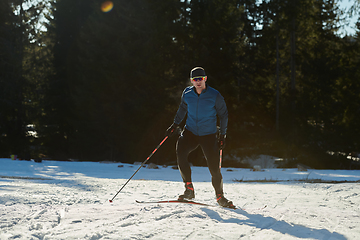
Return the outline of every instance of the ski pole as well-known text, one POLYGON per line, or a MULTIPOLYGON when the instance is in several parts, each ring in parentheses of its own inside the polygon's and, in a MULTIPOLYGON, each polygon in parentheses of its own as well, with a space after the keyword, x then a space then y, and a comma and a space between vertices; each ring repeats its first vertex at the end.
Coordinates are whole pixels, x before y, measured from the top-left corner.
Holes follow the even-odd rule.
POLYGON ((112 203, 115 198, 122 190, 135 175, 144 165, 153 155, 158 149, 165 141, 169 136, 166 136, 154 150, 141 165, 134 173, 126 182, 114 196, 111 200, 108 201, 111 203, 112 203))
POLYGON ((220 149, 220 156, 219 167, 221 170, 222 160, 222 151, 224 150, 220 149))

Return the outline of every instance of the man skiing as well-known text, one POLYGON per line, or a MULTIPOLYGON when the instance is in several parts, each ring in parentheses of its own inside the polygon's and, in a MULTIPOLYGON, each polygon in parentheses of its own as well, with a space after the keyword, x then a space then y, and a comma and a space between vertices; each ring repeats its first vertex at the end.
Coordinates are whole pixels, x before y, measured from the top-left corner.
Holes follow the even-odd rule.
POLYGON ((219 149, 223 149, 225 145, 228 117, 228 113, 225 101, 221 94, 213 88, 207 85, 207 78, 205 71, 202 67, 194 67, 190 73, 190 79, 193 86, 188 87, 182 92, 181 102, 173 123, 166 131, 167 136, 171 135, 186 116, 187 115, 185 127, 177 142, 176 149, 177 159, 180 172, 185 185, 185 193, 179 196, 179 200, 192 199, 195 197, 195 193, 191 178, 191 169, 188 160, 188 154, 200 146, 206 159, 212 178, 212 184, 215 190, 217 200, 218 204, 224 207, 234 207, 233 203, 224 197, 223 188, 223 182, 220 167, 220 160, 219 149), (217 115, 220 121, 220 133, 218 136, 217 121, 217 115))

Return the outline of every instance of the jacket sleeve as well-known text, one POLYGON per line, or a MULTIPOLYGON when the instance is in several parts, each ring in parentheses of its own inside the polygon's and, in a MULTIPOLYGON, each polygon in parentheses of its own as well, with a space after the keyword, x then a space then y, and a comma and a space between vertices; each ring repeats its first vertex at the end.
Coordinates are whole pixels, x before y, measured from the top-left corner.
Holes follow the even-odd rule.
POLYGON ((217 96, 215 104, 216 111, 220 121, 220 132, 222 135, 226 135, 228 122, 228 112, 226 104, 224 99, 222 95, 219 93, 217 96))
POLYGON ((187 105, 185 101, 184 100, 184 91, 181 98, 181 104, 180 102, 179 108, 176 114, 174 119, 174 123, 179 125, 185 117, 187 113, 187 105))

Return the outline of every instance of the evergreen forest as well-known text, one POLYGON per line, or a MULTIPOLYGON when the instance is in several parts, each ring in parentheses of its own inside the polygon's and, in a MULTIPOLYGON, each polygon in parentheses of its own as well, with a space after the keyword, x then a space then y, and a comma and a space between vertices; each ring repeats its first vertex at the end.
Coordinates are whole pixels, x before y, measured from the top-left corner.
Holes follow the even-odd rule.
MULTIPOLYGON (((96 0, 0 0, 0 158, 16 154, 20 159, 43 158, 60 160, 142 162, 164 138, 166 129, 171 125, 179 105, 182 90, 190 84, 189 73, 192 68, 202 65, 208 76, 208 84, 223 95, 228 108, 229 120, 223 166, 243 166, 239 160, 262 154, 285 159, 282 167, 291 167, 301 163, 314 168, 359 169, 360 137, 360 18, 356 21, 354 34, 341 34, 340 29, 348 23, 348 17, 360 11, 360 0, 351 0, 352 7, 346 12, 339 7, 339 2, 334 0, 263 0, 114 0, 110 2, 96 0), (104 4, 111 4, 110 9, 104 9, 104 4)), ((177 137, 173 136, 167 140, 150 161, 159 164, 176 163, 175 146, 177 137)), ((194 165, 206 164, 199 149, 191 154, 190 158, 194 165)))

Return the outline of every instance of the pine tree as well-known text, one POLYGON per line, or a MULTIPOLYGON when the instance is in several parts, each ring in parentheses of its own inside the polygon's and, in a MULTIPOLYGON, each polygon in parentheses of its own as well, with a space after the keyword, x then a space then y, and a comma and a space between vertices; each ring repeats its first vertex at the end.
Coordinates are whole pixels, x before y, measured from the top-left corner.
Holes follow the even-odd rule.
POLYGON ((177 8, 179 5, 177 1, 168 2, 140 1, 114 1, 114 8, 108 13, 101 12, 97 1, 91 5, 92 11, 79 35, 75 45, 76 53, 73 58, 71 70, 73 74, 69 78, 69 88, 74 105, 71 111, 72 116, 71 123, 76 132, 71 142, 73 147, 73 154, 81 158, 104 159, 130 161, 144 157, 144 152, 148 153, 155 144, 163 135, 164 130, 167 125, 163 116, 168 114, 165 110, 167 105, 172 101, 167 90, 177 78, 176 59, 172 52, 174 48, 173 28, 176 24, 178 16, 177 8))
POLYGON ((0 124, 1 152, 7 154, 11 153, 19 155, 20 158, 29 158, 29 151, 26 127, 29 122, 28 116, 29 104, 29 100, 28 96, 30 91, 27 75, 26 51, 29 47, 30 43, 31 26, 29 20, 31 16, 31 12, 24 8, 26 1, 1 1, 1 18, 0 22, 1 26, 1 59, 0 66, 1 70, 0 77, 1 105, 0 109, 1 120, 0 124))
POLYGON ((48 44, 48 48, 52 47, 51 52, 52 56, 48 56, 53 59, 50 66, 53 70, 49 71, 45 88, 45 95, 43 101, 43 116, 41 119, 41 125, 39 130, 42 137, 43 144, 47 154, 57 158, 69 158, 69 139, 71 139, 75 130, 72 125, 74 101, 71 96, 69 85, 73 74, 73 61, 77 58, 78 52, 76 48, 76 44, 78 40, 80 31, 84 26, 88 16, 92 11, 90 2, 85 0, 60 0, 58 1, 53 1, 49 10, 51 14, 48 18, 47 30, 47 34, 50 38, 48 44))

